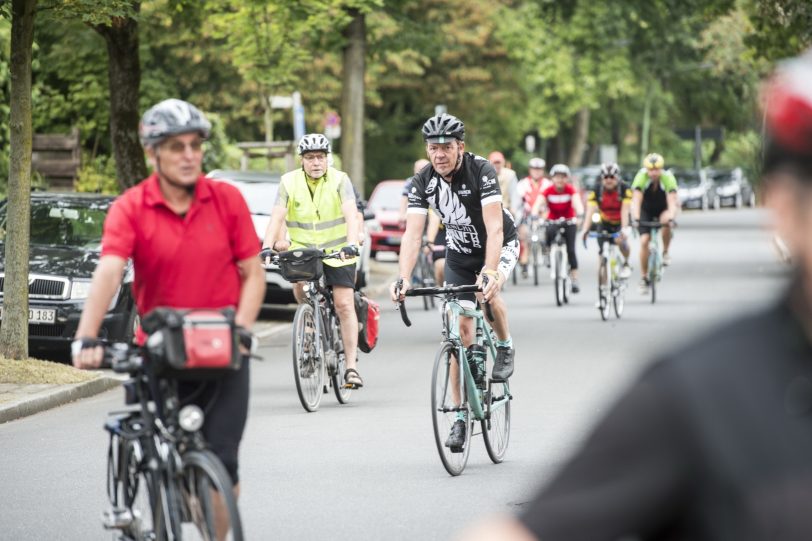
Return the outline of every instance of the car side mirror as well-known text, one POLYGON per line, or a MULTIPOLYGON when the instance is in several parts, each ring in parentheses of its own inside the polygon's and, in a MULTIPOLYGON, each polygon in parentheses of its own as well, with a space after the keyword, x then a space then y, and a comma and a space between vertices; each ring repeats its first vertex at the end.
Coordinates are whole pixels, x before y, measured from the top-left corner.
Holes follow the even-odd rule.
POLYGON ((368 209, 364 209, 363 214, 364 221, 367 221, 375 219, 375 212, 370 209, 366 208, 368 209))

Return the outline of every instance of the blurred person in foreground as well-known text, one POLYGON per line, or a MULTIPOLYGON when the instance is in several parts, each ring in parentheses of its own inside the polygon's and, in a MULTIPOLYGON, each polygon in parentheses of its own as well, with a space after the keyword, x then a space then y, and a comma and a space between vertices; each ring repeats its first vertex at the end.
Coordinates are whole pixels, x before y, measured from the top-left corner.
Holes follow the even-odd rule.
POLYGON ((794 269, 791 281, 779 302, 755 315, 743 317, 652 365, 616 404, 560 472, 516 517, 495 518, 464 534, 462 540, 534 541, 626 539, 705 540, 809 539, 812 535, 812 256, 812 64, 812 52, 781 64, 764 90, 767 133, 763 169, 768 204, 776 227, 793 255, 794 269))

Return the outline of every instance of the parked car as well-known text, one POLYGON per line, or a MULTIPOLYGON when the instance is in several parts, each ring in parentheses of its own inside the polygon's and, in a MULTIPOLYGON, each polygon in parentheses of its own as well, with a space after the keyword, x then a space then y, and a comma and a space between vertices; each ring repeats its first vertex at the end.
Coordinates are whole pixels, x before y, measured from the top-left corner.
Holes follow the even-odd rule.
MULTIPOLYGON (((232 184, 241 192, 249 208, 260 245, 263 241, 282 177, 277 173, 258 171, 214 170, 206 176, 232 184)), ((284 279, 276 265, 266 270, 266 293, 263 303, 267 305, 295 303, 292 284, 284 279)), ((358 267, 357 283, 359 287, 363 287, 367 282, 369 263, 369 250, 362 249, 358 267)))
POLYGON ((751 207, 755 206, 755 192, 740 167, 733 169, 709 169, 707 172, 713 183, 711 203, 714 209, 718 209, 724 206, 732 206, 736 208, 741 208, 745 203, 751 207))
MULTIPOLYGON (((99 259, 104 219, 114 197, 101 195, 36 192, 31 195, 30 251, 28 281, 29 303, 29 348, 32 352, 47 350, 68 353, 77 328, 83 307, 89 293, 92 275, 99 259)), ((131 286, 133 277, 132 265, 128 262, 121 284, 109 306, 101 327, 99 337, 113 341, 128 342, 132 340, 137 317, 131 286)), ((0 245, 5 243, 7 216, 7 200, 0 202, 0 245)), ((0 263, 0 292, 4 290, 5 260, 0 263)), ((4 315, 0 307, 0 325, 4 315)))
POLYGON ((405 229, 400 222, 400 209, 401 195, 405 180, 385 180, 378 183, 374 189, 368 201, 368 209, 373 212, 375 217, 373 222, 370 226, 370 252, 372 258, 379 252, 394 252, 399 254, 402 235, 405 229))
POLYGON ((684 169, 675 169, 670 170, 676 178, 678 185, 678 196, 680 204, 682 208, 699 208, 706 211, 709 208, 712 196, 712 189, 713 183, 708 179, 704 170, 684 169))

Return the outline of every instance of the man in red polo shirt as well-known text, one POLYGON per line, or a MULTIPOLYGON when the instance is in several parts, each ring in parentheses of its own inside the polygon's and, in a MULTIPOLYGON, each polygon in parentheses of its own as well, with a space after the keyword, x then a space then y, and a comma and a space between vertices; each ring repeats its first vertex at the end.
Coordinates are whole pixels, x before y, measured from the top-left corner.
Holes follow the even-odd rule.
MULTIPOLYGON (((141 140, 154 171, 152 175, 120 196, 111 207, 105 222, 101 256, 73 343, 73 364, 81 368, 96 368, 101 362, 103 353, 97 338, 102 319, 123 277, 127 260, 132 257, 134 268, 133 290, 140 316, 157 307, 188 308, 213 308, 234 307, 242 345, 250 341, 250 330, 258 314, 265 287, 264 273, 258 256, 259 246, 248 208, 239 191, 231 185, 207 179, 202 175, 203 141, 209 136, 210 124, 197 108, 181 100, 169 99, 156 105, 144 114, 140 128, 141 140)), ((227 468, 238 494, 237 453, 247 416, 248 402, 249 362, 243 362, 240 369, 213 383, 199 393, 209 401, 203 432, 208 443, 227 468)), ((179 390, 183 395, 201 389, 199 384, 188 390, 182 381, 179 390)), ((144 336, 139 328, 138 340, 143 343, 144 336)))

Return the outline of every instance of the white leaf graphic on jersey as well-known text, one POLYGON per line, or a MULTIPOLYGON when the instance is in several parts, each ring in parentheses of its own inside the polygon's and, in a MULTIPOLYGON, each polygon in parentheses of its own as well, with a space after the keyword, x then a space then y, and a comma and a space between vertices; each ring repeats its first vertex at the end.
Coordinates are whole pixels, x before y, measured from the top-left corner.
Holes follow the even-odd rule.
POLYGON ((456 225, 471 225, 471 220, 464 206, 461 203, 458 197, 446 183, 442 183, 439 201, 439 212, 443 218, 443 222, 456 225))
POLYGON ((437 209, 446 228, 446 240, 448 248, 457 252, 468 254, 472 252, 471 246, 481 248, 479 237, 469 215, 456 194, 447 183, 440 183, 440 195, 437 209))

